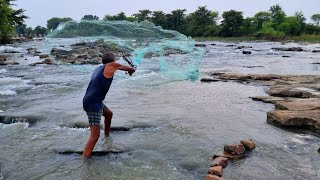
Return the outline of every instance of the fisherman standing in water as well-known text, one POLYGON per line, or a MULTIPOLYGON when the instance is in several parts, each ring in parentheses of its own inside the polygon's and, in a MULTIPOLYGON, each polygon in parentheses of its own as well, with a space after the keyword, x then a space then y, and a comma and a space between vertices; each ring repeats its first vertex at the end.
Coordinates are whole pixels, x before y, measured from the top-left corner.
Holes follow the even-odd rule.
POLYGON ((135 69, 132 67, 122 65, 115 62, 115 55, 110 52, 103 55, 102 60, 103 65, 96 68, 92 75, 90 82, 86 91, 86 93, 83 99, 83 109, 85 110, 89 120, 90 129, 91 133, 82 155, 83 158, 88 158, 91 154, 98 139, 100 135, 100 127, 101 115, 105 117, 104 123, 105 125, 105 136, 109 137, 111 121, 113 114, 111 110, 107 108, 108 107, 102 103, 111 85, 115 71, 118 70, 127 71, 130 76, 135 72, 135 69))

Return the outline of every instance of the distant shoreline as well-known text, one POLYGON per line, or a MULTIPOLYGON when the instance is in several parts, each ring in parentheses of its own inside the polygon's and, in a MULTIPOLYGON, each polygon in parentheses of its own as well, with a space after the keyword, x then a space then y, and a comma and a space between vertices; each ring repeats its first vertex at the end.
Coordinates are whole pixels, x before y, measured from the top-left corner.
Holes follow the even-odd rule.
POLYGON ((320 43, 320 35, 303 35, 299 36, 290 36, 279 39, 257 38, 259 37, 192 37, 197 41, 217 41, 236 42, 241 42, 245 41, 250 42, 254 41, 257 42, 257 41, 260 42, 272 41, 277 42, 297 42, 316 43, 320 43))

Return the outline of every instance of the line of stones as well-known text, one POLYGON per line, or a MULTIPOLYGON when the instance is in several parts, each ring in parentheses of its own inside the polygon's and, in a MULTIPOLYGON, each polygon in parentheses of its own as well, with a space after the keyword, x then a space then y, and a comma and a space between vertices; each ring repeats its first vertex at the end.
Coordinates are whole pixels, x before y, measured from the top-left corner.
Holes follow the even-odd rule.
POLYGON ((223 171, 223 167, 224 169, 227 165, 229 160, 235 160, 240 159, 245 157, 246 150, 247 151, 252 151, 255 147, 256 146, 254 141, 250 139, 251 140, 244 140, 240 141, 240 144, 226 144, 224 147, 224 151, 222 154, 218 154, 213 156, 213 162, 211 166, 208 170, 208 174, 205 179, 206 180, 226 180, 224 179, 226 178, 222 177, 223 171))

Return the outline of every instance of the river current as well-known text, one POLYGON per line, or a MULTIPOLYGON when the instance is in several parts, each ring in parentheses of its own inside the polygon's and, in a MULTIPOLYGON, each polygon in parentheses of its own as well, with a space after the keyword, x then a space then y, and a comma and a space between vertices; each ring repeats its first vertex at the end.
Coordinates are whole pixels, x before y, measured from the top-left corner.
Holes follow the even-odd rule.
MULTIPOLYGON (((17 116, 28 116, 34 123, 26 123, 0 124, 0 179, 191 179, 205 179, 213 154, 223 151, 223 145, 227 143, 237 143, 243 139, 253 139, 257 144, 257 148, 244 159, 230 162, 224 170, 224 178, 229 179, 320 179, 320 156, 317 151, 320 144, 320 138, 312 133, 287 131, 273 126, 266 123, 266 112, 274 109, 274 105, 252 101, 249 96, 265 96, 266 86, 228 82, 202 83, 198 81, 167 81, 163 83, 158 79, 164 79, 158 69, 156 58, 146 59, 131 78, 120 71, 115 76, 114 81, 104 103, 114 112, 112 126, 131 127, 129 132, 112 132, 110 139, 105 139, 102 134, 94 150, 119 150, 125 153, 92 158, 84 162, 79 155, 60 155, 55 151, 66 149, 83 150, 89 134, 89 128, 73 128, 74 124, 87 122, 87 117, 82 108, 82 100, 92 72, 98 65, 45 65, 29 66, 29 64, 41 60, 27 55, 23 57, 17 54, 14 59, 21 65, 9 66, 0 66, 0 115, 17 116)), ((311 50, 320 49, 320 44, 301 44, 289 43, 285 44, 270 42, 244 43, 204 42, 207 46, 205 56, 200 67, 202 77, 214 71, 264 74, 268 73, 298 75, 320 75, 320 65, 311 63, 320 62, 320 53, 311 53, 311 50), (293 47, 299 46, 306 50, 302 52, 279 52, 270 49, 273 47, 293 47), (251 55, 243 55, 242 50, 235 48, 241 45, 253 46, 251 55), (235 47, 225 47, 229 44, 236 44, 235 47), (282 55, 291 56, 287 58, 282 55)), ((15 49, 25 54, 27 47, 34 47, 43 52, 49 53, 52 47, 71 44, 71 41, 48 39, 44 41, 18 44, 14 46, 0 46, 0 54, 5 49, 15 49)), ((180 55, 169 55, 173 59, 180 55)))

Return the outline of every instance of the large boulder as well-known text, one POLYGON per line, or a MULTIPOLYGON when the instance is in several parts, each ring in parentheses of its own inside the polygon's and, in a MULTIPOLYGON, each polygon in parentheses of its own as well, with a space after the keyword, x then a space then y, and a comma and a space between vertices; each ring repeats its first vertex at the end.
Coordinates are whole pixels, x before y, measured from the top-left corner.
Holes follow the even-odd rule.
POLYGON ((231 154, 236 155, 241 155, 245 153, 245 149, 243 145, 241 144, 226 144, 224 147, 224 151, 225 151, 231 154))
POLYGON ((215 157, 215 159, 213 161, 211 166, 214 167, 215 166, 219 166, 226 167, 228 163, 228 158, 223 157, 219 156, 220 157, 215 157))
POLYGON ((215 167, 210 167, 208 170, 208 174, 215 175, 221 177, 223 172, 223 167, 221 166, 213 166, 215 167))
POLYGON ((225 178, 214 175, 209 174, 209 175, 206 176, 205 180, 225 180, 225 178))
POLYGON ((280 110, 275 110, 267 113, 267 122, 272 124, 279 125, 285 127, 303 127, 308 128, 317 132, 319 132, 320 128, 320 110, 310 110, 300 111, 280 110))
POLYGON ((287 101, 281 101, 276 103, 275 105, 276 109, 281 110, 292 110, 296 111, 313 110, 320 110, 320 99, 318 98, 310 98, 306 99, 301 99, 293 101, 285 102, 287 101))
POLYGON ((250 139, 251 140, 241 140, 240 143, 243 144, 243 145, 247 151, 253 151, 251 150, 255 149, 256 145, 254 141, 250 139))

